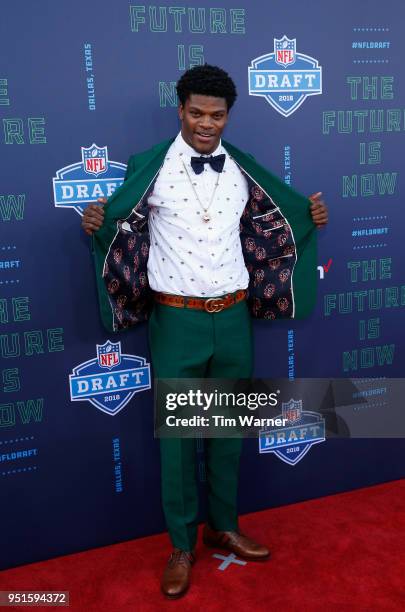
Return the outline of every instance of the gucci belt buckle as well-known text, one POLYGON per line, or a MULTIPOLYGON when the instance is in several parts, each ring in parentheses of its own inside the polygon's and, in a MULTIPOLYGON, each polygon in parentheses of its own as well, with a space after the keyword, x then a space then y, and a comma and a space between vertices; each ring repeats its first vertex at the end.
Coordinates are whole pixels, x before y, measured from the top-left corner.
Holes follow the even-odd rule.
POLYGON ((209 313, 213 313, 220 312, 224 309, 225 305, 221 300, 221 298, 210 298, 205 301, 204 306, 205 310, 209 313))

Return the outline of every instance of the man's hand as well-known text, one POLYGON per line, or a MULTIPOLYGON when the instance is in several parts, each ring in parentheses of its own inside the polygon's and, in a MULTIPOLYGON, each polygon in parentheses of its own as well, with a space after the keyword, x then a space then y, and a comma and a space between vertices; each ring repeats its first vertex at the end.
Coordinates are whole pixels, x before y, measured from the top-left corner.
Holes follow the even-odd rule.
POLYGON ((309 199, 312 203, 310 207, 311 214, 313 222, 317 227, 319 229, 325 226, 328 222, 328 210, 326 205, 322 199, 322 192, 318 192, 310 196, 309 199))
POLYGON ((91 204, 86 207, 83 213, 82 222, 82 227, 86 233, 86 234, 91 235, 101 227, 103 223, 104 219, 104 212, 103 205, 107 202, 107 198, 98 198, 97 202, 98 202, 102 205, 95 204, 91 204))

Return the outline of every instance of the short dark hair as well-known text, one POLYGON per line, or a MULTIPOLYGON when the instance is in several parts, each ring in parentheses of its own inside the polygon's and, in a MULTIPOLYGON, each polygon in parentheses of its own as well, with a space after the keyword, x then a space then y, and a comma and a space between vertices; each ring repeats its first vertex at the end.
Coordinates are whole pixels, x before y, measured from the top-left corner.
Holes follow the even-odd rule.
POLYGON ((202 66, 196 66, 186 71, 179 80, 176 87, 179 100, 183 106, 191 94, 196 94, 224 98, 226 101, 228 111, 232 107, 237 96, 236 86, 231 77, 222 69, 216 66, 206 64, 202 66))

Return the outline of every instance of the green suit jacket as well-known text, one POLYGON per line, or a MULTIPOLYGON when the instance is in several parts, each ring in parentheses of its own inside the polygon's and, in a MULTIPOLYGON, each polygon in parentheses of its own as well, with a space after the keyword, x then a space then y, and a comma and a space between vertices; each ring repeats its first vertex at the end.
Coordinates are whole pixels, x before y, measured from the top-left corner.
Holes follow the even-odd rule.
MULTIPOLYGON (((240 236, 245 263, 249 273, 248 304, 252 317, 266 319, 289 318, 302 318, 310 313, 315 303, 317 278, 316 231, 309 212, 310 201, 292 189, 246 154, 229 143, 222 141, 224 147, 242 171, 248 183, 249 195, 240 223, 240 236)), ((109 332, 128 328, 148 318, 153 304, 152 292, 148 285, 147 266, 150 244, 148 226, 148 199, 153 191, 154 184, 173 139, 169 139, 129 159, 125 183, 111 195, 105 207, 104 225, 93 236, 93 251, 102 321, 109 332)))

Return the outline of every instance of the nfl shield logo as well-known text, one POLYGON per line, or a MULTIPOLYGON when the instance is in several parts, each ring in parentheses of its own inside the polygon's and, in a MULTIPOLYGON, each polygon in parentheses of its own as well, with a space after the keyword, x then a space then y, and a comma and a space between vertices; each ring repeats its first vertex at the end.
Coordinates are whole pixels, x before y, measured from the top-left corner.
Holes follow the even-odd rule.
POLYGON ((289 423, 293 423, 298 421, 301 419, 302 411, 302 400, 297 401, 292 399, 286 403, 282 403, 282 417, 288 420, 289 423))
POLYGON ((108 340, 105 344, 101 345, 97 345, 97 351, 98 363, 101 368, 106 368, 111 369, 121 363, 121 342, 113 343, 108 340))
POLYGON ((295 62, 296 46, 296 39, 288 39, 285 35, 280 39, 274 39, 274 47, 275 59, 276 63, 281 65, 285 67, 295 62))
POLYGON ((99 147, 93 143, 91 147, 86 148, 81 146, 83 167, 86 173, 95 175, 96 177, 101 174, 107 171, 108 167, 108 159, 107 146, 103 147, 99 147))

